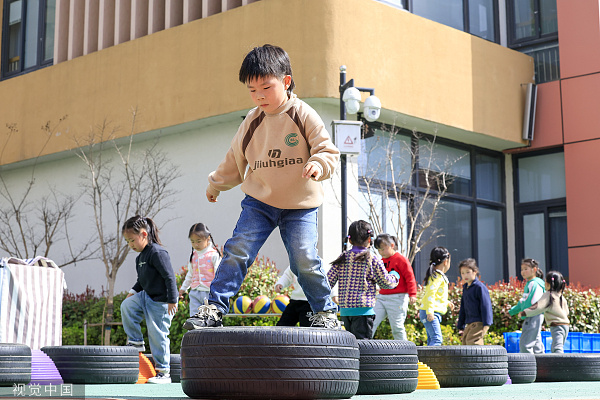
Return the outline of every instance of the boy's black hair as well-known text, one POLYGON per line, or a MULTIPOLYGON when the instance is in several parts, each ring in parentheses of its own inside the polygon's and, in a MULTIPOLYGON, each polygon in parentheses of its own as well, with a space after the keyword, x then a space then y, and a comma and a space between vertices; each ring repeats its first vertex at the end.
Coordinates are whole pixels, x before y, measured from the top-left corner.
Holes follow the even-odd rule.
POLYGON ((242 63, 239 73, 239 82, 246 84, 251 80, 271 76, 281 79, 287 75, 292 76, 290 86, 286 89, 289 96, 295 87, 295 85, 292 74, 291 62, 286 51, 277 46, 266 44, 260 47, 256 47, 247 54, 242 63))
MULTIPOLYGON (((562 293, 566 285, 566 281, 561 273, 557 271, 549 271, 546 276, 546 281, 549 285, 549 292, 555 292, 559 293, 560 297, 560 305, 562 308, 563 297, 562 293)), ((549 301, 549 306, 551 306, 553 302, 552 296, 550 296, 549 301)))
POLYGON ((427 285, 431 279, 433 279, 439 272, 435 267, 443 262, 450 257, 450 253, 446 248, 442 247, 435 247, 430 254, 430 264, 426 272, 424 280, 424 284, 427 285))
MULTIPOLYGON (((190 229, 188 236, 189 239, 193 233, 194 234, 202 238, 210 238, 214 248, 216 249, 220 256, 222 256, 220 251, 215 244, 214 239, 211 233, 206 225, 202 223, 195 223, 190 229)), ((194 250, 192 247, 192 252, 190 258, 190 262, 193 257, 194 250)))
POLYGON ((397 251, 398 247, 398 239, 394 236, 387 233, 382 233, 377 236, 374 242, 374 246, 377 250, 378 249, 383 245, 391 246, 393 243, 397 251))
POLYGON ((156 243, 162 245, 159 238, 158 233, 158 229, 156 225, 153 220, 147 217, 143 217, 139 215, 130 218, 123 224, 122 229, 122 233, 128 230, 130 230, 136 234, 140 234, 142 228, 147 232, 148 236, 149 243, 156 243))

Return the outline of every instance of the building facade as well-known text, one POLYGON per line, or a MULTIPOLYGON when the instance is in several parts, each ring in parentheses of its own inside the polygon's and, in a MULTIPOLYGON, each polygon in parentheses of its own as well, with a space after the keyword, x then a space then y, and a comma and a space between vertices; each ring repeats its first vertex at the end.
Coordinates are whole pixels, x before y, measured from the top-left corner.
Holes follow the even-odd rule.
MULTIPOLYGON (((205 222, 218 243, 223 244, 234 228, 243 194, 238 188, 222 194, 215 205, 205 200, 206 175, 222 160, 243 116, 252 106, 246 87, 236 79, 243 56, 255 46, 269 43, 281 46, 291 55, 297 94, 317 110, 327 126, 340 117, 339 71, 342 64, 357 86, 374 88, 383 105, 380 119, 366 124, 361 155, 348 155, 348 220, 375 217, 379 230, 397 234, 398 221, 405 221, 419 194, 427 190, 427 176, 445 172, 452 178, 429 232, 437 232, 435 240, 424 244, 413 264, 418 278, 422 278, 432 246, 441 244, 451 250, 455 266, 463 258, 476 257, 485 281, 491 283, 518 274, 520 258, 536 257, 545 269, 560 269, 573 281, 599 286, 588 274, 600 244, 593 232, 591 205, 594 197, 579 188, 579 163, 593 164, 594 125, 581 123, 596 114, 584 112, 594 106, 594 56, 580 46, 580 34, 589 42, 593 30, 598 31, 598 4, 588 0, 580 12, 561 0, 552 9, 549 1, 457 0, 447 1, 303 0, 217 0, 213 1, 175 0, 0 0, 1 41, 0 116, 2 147, 0 171, 7 188, 18 193, 36 172, 32 199, 52 189, 80 197, 83 166, 75 151, 99 125, 108 124, 117 140, 131 139, 136 150, 156 144, 183 173, 173 184, 178 193, 173 206, 158 215, 163 240, 170 253, 176 270, 186 263, 190 249, 187 232, 194 222, 205 222), (527 84, 538 82, 538 98, 534 140, 522 140, 527 84), (380 150, 382 143, 397 149, 394 158, 395 172, 377 169, 385 157, 380 150), (589 18, 589 36, 574 29, 581 12, 589 18), (573 105, 586 90, 585 108, 573 105), (131 126, 131 110, 136 109, 136 124, 131 126), (560 64, 555 58, 560 38, 560 64), (399 197, 399 181, 406 182, 399 197), (589 17, 595 6, 596 20, 589 17)), ((319 252, 325 264, 335 259, 341 250, 340 173, 325 183, 326 199, 320 210, 319 252)), ((105 268, 94 260, 63 268, 72 291, 81 292, 87 285, 100 288, 105 268)), ((80 241, 93 240, 83 233, 94 232, 89 209, 84 199, 75 204, 76 220, 69 229, 81 232, 80 241)), ((277 234, 273 234, 261 252, 285 269, 286 253, 277 234)), ((119 290, 129 289, 135 279, 132 253, 119 273, 119 290)), ((60 243, 55 259, 68 251, 65 243, 60 243)), ((0 209, 10 206, 5 198, 1 198, 0 209)), ((451 278, 459 276, 454 267, 451 278)))

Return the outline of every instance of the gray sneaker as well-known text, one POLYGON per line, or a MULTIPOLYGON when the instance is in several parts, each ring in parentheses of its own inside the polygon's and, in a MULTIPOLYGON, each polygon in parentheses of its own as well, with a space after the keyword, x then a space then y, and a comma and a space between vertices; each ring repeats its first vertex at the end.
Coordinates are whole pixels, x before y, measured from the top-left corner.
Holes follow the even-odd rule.
POLYGON ((199 307, 197 313, 185 321, 183 328, 187 330, 191 330, 198 329, 204 327, 217 327, 222 326, 222 312, 214 305, 209 305, 205 299, 205 304, 199 307))
POLYGON ((132 347, 139 351, 141 353, 145 352, 145 346, 143 342, 134 342, 128 341, 127 345, 128 347, 132 347))
POLYGON ((156 376, 152 377, 147 380, 147 383, 154 384, 168 384, 172 383, 172 381, 169 373, 165 373, 158 371, 156 376))
POLYGON ((342 326, 340 321, 339 321, 335 312, 327 311, 322 311, 314 314, 308 318, 311 323, 311 327, 317 327, 331 329, 341 329, 342 326))

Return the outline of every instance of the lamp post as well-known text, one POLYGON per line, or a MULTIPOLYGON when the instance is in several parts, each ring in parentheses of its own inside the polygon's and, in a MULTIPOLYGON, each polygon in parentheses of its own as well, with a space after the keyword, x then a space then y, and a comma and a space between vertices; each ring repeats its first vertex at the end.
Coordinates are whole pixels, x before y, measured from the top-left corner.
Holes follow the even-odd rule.
MULTIPOLYGON (((370 93, 363 106, 365 117, 368 121, 374 121, 379 118, 381 103, 378 98, 374 96, 374 88, 355 87, 353 78, 346 82, 346 65, 340 66, 340 84, 339 88, 340 96, 340 120, 345 122, 347 112, 351 114, 357 113, 359 109, 361 97, 360 92, 366 92, 370 93)), ((341 222, 342 238, 345 238, 347 234, 347 153, 342 151, 340 156, 341 166, 341 222)), ((344 250, 344 239, 342 239, 342 253, 344 250)), ((338 134, 336 131, 336 142, 338 142, 338 134)))

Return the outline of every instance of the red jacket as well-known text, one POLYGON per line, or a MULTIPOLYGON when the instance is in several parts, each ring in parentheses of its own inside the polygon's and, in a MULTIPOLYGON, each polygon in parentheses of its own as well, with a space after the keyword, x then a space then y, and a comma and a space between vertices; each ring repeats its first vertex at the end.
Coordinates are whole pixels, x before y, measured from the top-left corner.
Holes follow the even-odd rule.
POLYGON ((380 294, 384 295, 402 293, 408 293, 410 297, 416 296, 417 290, 416 282, 413 270, 407 258, 402 255, 397 251, 395 254, 388 258, 383 258, 382 260, 388 272, 395 271, 400 275, 399 283, 395 289, 380 289, 380 294))

